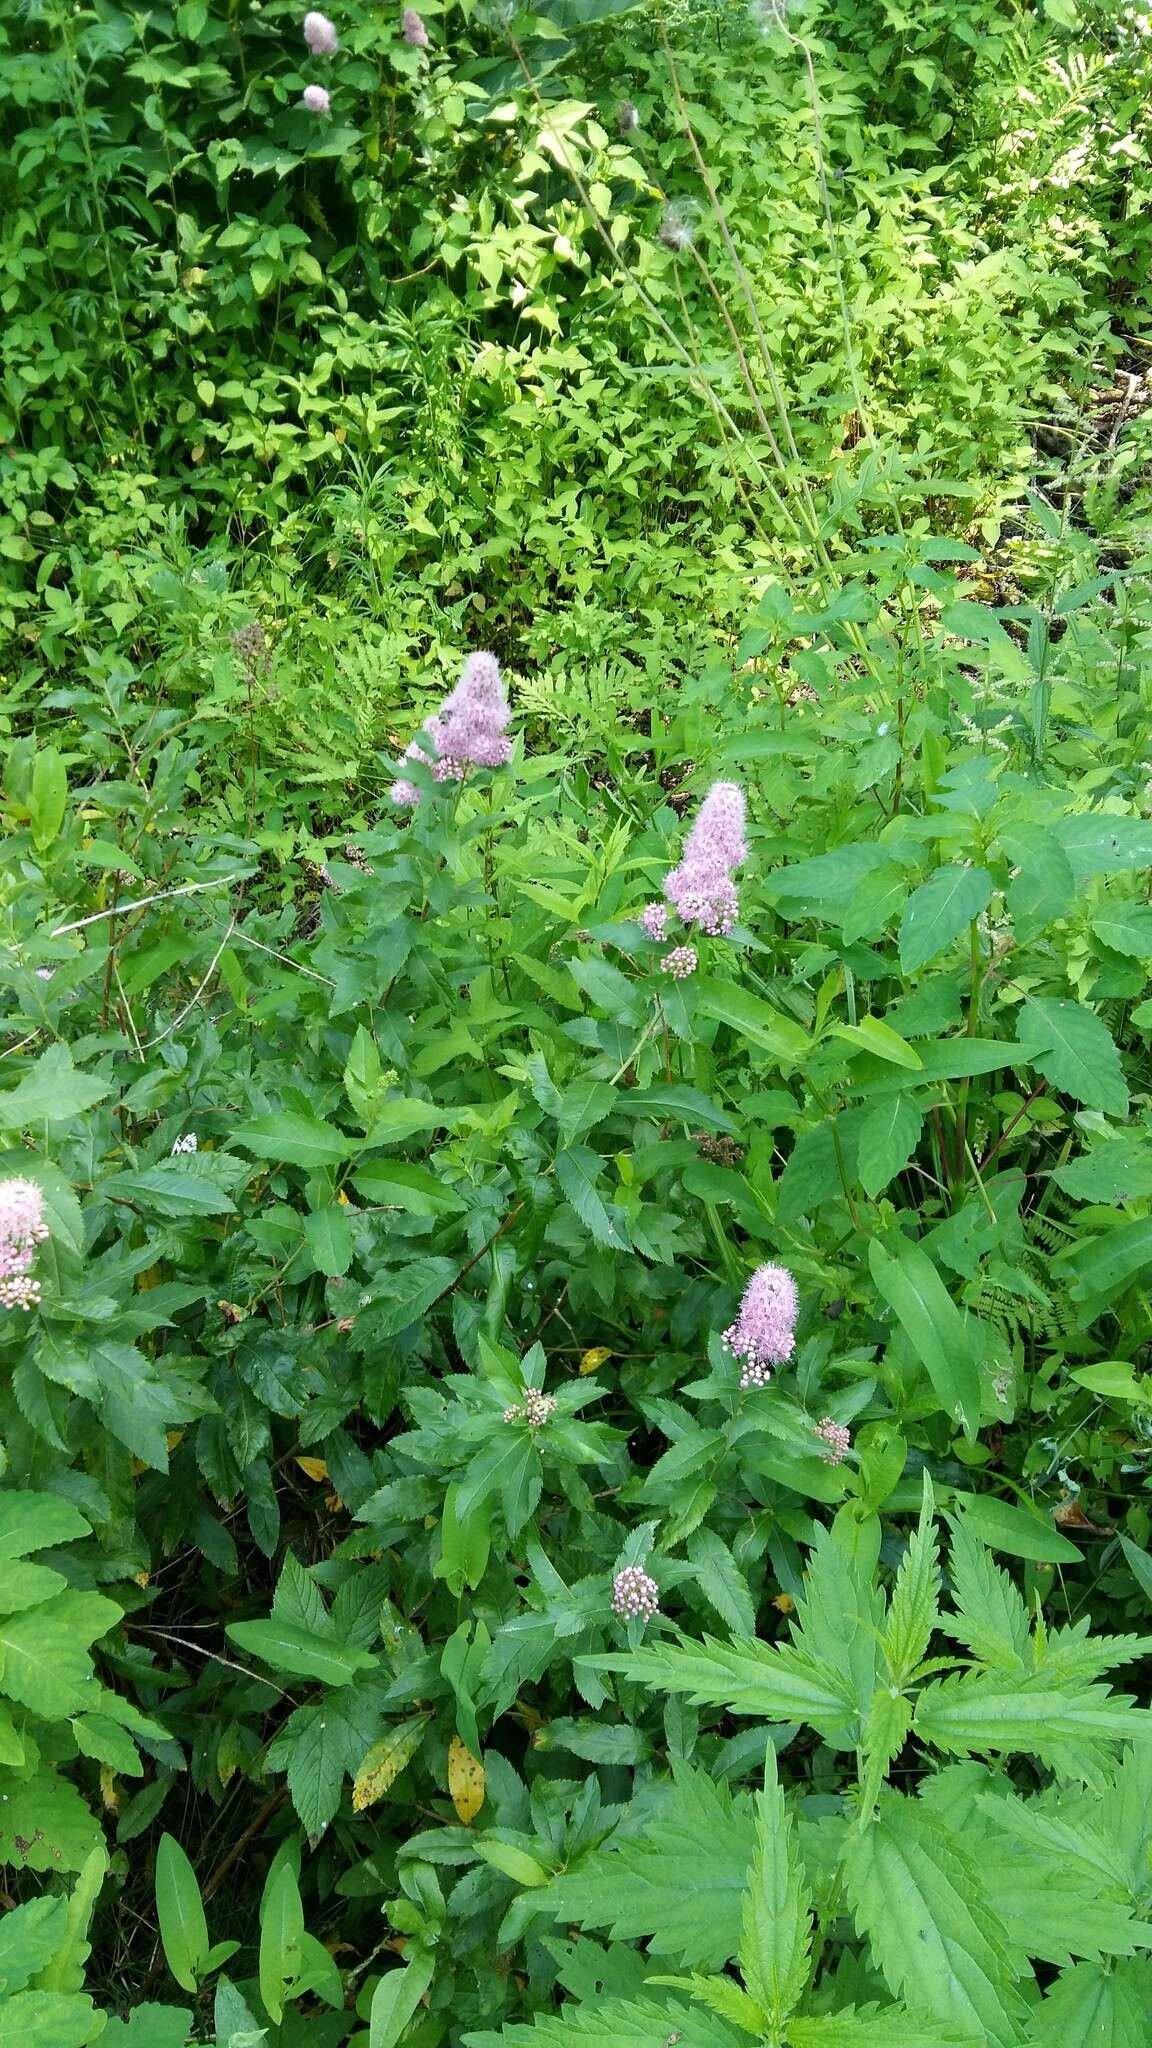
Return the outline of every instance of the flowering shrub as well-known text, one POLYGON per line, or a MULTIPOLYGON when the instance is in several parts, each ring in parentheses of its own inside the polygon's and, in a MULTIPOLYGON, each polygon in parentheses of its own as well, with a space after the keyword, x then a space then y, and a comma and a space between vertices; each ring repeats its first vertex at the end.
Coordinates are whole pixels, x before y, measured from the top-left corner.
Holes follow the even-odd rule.
MULTIPOLYGON (((700 688, 676 736, 611 785, 524 727, 520 677, 483 652, 444 660, 439 705, 405 755, 406 802, 382 760, 371 817, 343 819, 287 874, 231 822, 213 835, 200 797, 217 730, 205 706, 175 757, 158 705, 129 692, 87 738, 97 769, 80 782, 57 747, 19 738, 5 769, 0 1375, 0 1542, 10 1559, 0 1681, 0 1848, 24 1910, 72 1903, 119 1976, 90 2007, 72 1967, 54 2048, 124 2001, 141 2031, 200 2034, 206 1988, 225 2032, 319 2026, 330 2040, 577 2042, 593 2014, 615 2042, 776 2040, 1047 2043, 1081 2010, 1143 2011, 1149 1914, 1143 1622, 1151 1593, 1144 1290, 1150 1263, 1144 1085, 1152 853, 1138 737, 1119 734, 1103 598, 1070 557, 1059 602, 1075 628, 1022 649, 944 573, 957 543, 871 541, 823 613, 774 586, 761 598, 737 667, 700 688), (974 1952, 980 1958, 960 1997, 947 1954, 974 1952), (1111 1694, 1103 1673, 1129 1662, 1131 1693, 1111 1694), (908 608, 927 575, 935 611, 908 608)), ((225 657, 246 677, 266 648, 229 630, 225 657)))

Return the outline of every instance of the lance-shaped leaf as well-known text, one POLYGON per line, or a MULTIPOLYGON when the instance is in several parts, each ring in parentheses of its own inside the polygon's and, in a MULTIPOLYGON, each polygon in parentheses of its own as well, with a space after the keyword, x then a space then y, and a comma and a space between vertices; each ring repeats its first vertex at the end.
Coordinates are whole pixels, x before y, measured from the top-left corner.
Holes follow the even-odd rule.
POLYGON ((794 1826, 779 1784, 775 1751, 770 1743, 767 1748, 764 1787, 757 1800, 756 1848, 744 1901, 742 1938, 739 1953, 740 1969, 748 1992, 769 2017, 771 2032, 776 2035, 800 2000, 808 1978, 811 1929, 811 1901, 797 1845, 794 1826))
POLYGON ((944 1410, 972 1436, 980 1418, 980 1378, 968 1325, 949 1295, 934 1264, 920 1246, 902 1242, 895 1257, 874 1240, 869 1246, 869 1263, 873 1281, 884 1300, 892 1308, 920 1360, 944 1410))
POLYGON ((686 1694, 694 1705, 725 1705, 734 1713, 761 1717, 773 1721, 807 1721, 821 1730, 828 1724, 839 1729, 856 1708, 855 1694, 846 1678, 789 1645, 767 1645, 737 1638, 726 1646, 706 1636, 702 1643, 661 1644, 597 1659, 597 1667, 618 1671, 654 1689, 686 1694))

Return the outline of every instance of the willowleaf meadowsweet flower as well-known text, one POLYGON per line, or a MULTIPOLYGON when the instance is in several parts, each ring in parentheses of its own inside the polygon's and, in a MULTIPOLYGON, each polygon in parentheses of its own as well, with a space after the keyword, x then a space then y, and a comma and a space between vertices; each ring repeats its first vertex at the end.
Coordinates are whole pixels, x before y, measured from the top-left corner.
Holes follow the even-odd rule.
POLYGON ((313 10, 306 13, 303 20, 302 29, 305 43, 313 56, 329 56, 335 54, 339 47, 337 32, 331 20, 321 12, 313 10))
POLYGON ((759 1267, 747 1284, 737 1317, 721 1337, 725 1349, 742 1363, 740 1382, 742 1388, 767 1386, 774 1367, 786 1362, 794 1351, 794 1333, 798 1310, 798 1295, 793 1277, 787 1269, 769 1262, 759 1267))
POLYGON ((659 1590, 655 1581, 638 1566, 627 1566, 617 1573, 614 1580, 611 1604, 614 1612, 623 1619, 649 1619, 659 1611, 659 1590))
POLYGON ((851 1446, 851 1434, 847 1427, 836 1422, 833 1418, 826 1416, 815 1425, 815 1435, 822 1440, 825 1447, 820 1454, 824 1463, 834 1466, 840 1465, 846 1457, 851 1446))
POLYGON ((30 1275, 37 1247, 50 1235, 44 1217, 43 1193, 35 1183, 19 1176, 0 1181, 0 1308, 17 1308, 28 1311, 39 1302, 41 1294, 40 1282, 30 1275))
POLYGON ((302 96, 302 104, 310 112, 316 114, 327 114, 330 110, 330 95, 325 88, 317 84, 309 84, 304 89, 302 96))
POLYGON ((503 1420, 507 1423, 523 1420, 534 1430, 542 1427, 550 1420, 558 1405, 555 1397, 531 1388, 526 1392, 523 1404, 513 1404, 503 1411, 503 1420))
POLYGON ((426 49, 430 47, 430 39, 425 22, 419 13, 414 8, 405 8, 402 17, 402 32, 404 41, 410 46, 426 49))
MULTIPOLYGON (((403 760, 425 759, 436 781, 460 780, 470 765, 493 768, 507 764, 513 746, 506 733, 510 711, 496 656, 480 651, 467 658, 459 681, 437 712, 425 720, 423 729, 432 743, 427 751, 418 740, 408 744, 403 760)), ((391 800, 399 806, 413 808, 420 802, 420 791, 411 780, 401 775, 391 787, 391 800)))
POLYGON ((686 924, 697 924, 706 932, 718 936, 730 932, 739 915, 739 899, 733 873, 747 859, 745 798, 739 784, 720 781, 711 786, 687 836, 680 863, 665 877, 664 894, 686 924))
POLYGON ((661 942, 667 937, 667 907, 661 903, 650 903, 642 913, 639 921, 647 936, 655 942, 661 942))
POLYGON ((682 945, 673 948, 663 957, 660 964, 663 970, 676 980, 688 979, 695 971, 699 960, 696 949, 689 945, 682 945))

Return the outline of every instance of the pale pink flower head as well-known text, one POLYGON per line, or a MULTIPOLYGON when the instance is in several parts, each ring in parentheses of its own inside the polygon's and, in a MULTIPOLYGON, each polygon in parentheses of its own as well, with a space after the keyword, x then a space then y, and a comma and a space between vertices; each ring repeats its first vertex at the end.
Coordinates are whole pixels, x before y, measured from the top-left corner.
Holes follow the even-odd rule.
POLYGON ((309 112, 316 114, 327 114, 330 109, 330 95, 324 87, 316 84, 309 84, 304 89, 302 96, 302 103, 309 112))
MULTIPOLYGON (((469 766, 495 768, 507 764, 513 746, 506 733, 510 712, 498 662, 494 655, 480 651, 467 658, 459 682, 435 714, 425 720, 423 730, 431 737, 431 759, 417 740, 409 744, 403 759, 422 758, 428 761, 435 781, 461 780, 469 766)), ((402 776, 391 786, 391 800, 402 807, 413 808, 420 802, 420 791, 412 781, 402 776)))
POLYGON ((30 1275, 37 1247, 50 1235, 44 1217, 42 1192, 36 1183, 15 1176, 0 1183, 0 1308, 18 1308, 28 1311, 40 1301, 40 1282, 30 1275))
POLYGON ((696 970, 698 959, 697 950, 688 944, 671 948, 660 963, 663 970, 676 980, 688 979, 696 970))
POLYGON ((659 1590, 655 1581, 638 1566, 627 1566, 616 1574, 613 1584, 612 1609, 619 1617, 626 1620, 637 1619, 647 1620, 659 1611, 659 1590))
POLYGON ((737 1317, 723 1334, 722 1345, 742 1363, 740 1383, 743 1388, 767 1386, 774 1367, 786 1362, 793 1354, 795 1325, 798 1313, 798 1295, 793 1277, 787 1269, 768 1262, 757 1269, 747 1285, 737 1317))
POLYGON ((430 47, 430 38, 425 24, 420 14, 414 8, 405 8, 402 17, 402 32, 404 41, 410 46, 426 49, 430 47))
POLYGON ((732 873, 748 857, 745 835, 746 806, 743 792, 737 783, 719 781, 711 787, 686 838, 681 861, 665 878, 664 893, 685 923, 696 923, 706 932, 719 936, 731 930, 739 915, 739 897, 732 873))
POLYGON ((329 56, 335 54, 339 47, 337 32, 334 25, 328 17, 319 11, 308 11, 304 17, 302 27, 304 39, 308 49, 315 56, 329 56))
POLYGON ((668 916, 667 907, 661 903, 650 903, 641 914, 639 921, 647 936, 655 942, 663 942, 667 935, 667 922, 668 916))
POLYGON ((815 1435, 822 1440, 825 1447, 820 1453, 822 1461, 834 1467, 843 1463, 851 1447, 851 1434, 847 1427, 836 1422, 833 1418, 826 1416, 815 1425, 815 1435))

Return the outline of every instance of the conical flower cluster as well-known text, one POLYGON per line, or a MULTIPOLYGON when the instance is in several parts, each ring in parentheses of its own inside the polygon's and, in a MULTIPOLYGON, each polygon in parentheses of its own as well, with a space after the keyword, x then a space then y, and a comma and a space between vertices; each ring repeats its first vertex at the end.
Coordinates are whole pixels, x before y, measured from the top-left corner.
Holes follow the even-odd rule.
POLYGON ((40 1301, 40 1283, 30 1275, 37 1248, 50 1234, 44 1219, 42 1190, 34 1183, 22 1178, 9 1178, 0 1183, 0 1308, 29 1310, 40 1301))
MULTIPOLYGON (((414 740, 405 751, 404 760, 422 759, 429 763, 435 781, 460 780, 469 765, 492 768, 506 764, 512 749, 507 733, 510 712, 497 660, 491 653, 479 652, 468 657, 458 683, 437 712, 425 721, 423 729, 431 742, 429 748, 414 740)), ((420 802, 420 791, 411 780, 402 776, 391 786, 392 802, 411 809, 420 802)))
POLYGON ((787 1269, 767 1262, 758 1268, 747 1285, 737 1317, 723 1335, 722 1341, 726 1349, 743 1364, 739 1384, 744 1388, 767 1386, 774 1367, 786 1362, 793 1354, 795 1325, 798 1312, 798 1297, 794 1279, 787 1269))
POLYGON ((730 932, 739 914, 739 900, 733 872, 748 858, 745 835, 746 807, 743 791, 737 783, 718 781, 711 786, 688 834, 680 863, 666 876, 662 891, 685 924, 697 924, 706 932, 716 935, 730 932))

